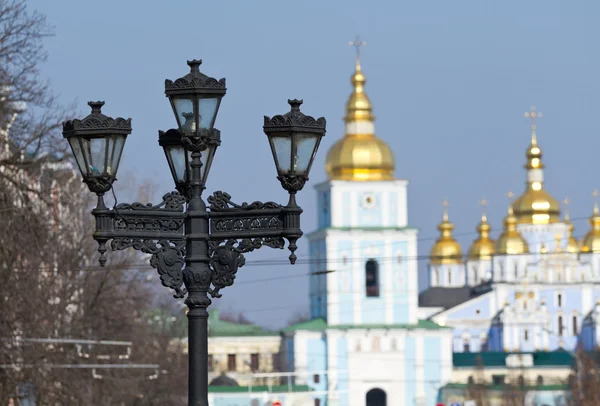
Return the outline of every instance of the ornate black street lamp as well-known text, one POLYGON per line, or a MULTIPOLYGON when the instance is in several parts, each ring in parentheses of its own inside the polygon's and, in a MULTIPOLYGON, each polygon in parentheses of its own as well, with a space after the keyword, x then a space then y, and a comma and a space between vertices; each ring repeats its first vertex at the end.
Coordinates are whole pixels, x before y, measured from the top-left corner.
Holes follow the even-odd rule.
POLYGON ((208 406, 208 306, 212 303, 208 296, 221 297, 221 289, 233 285, 237 270, 246 262, 243 254, 265 246, 283 249, 287 238, 291 264, 295 263, 296 242, 302 235, 300 224, 301 208, 296 204, 295 195, 304 186, 321 139, 325 133, 325 118, 315 119, 300 112, 301 100, 288 100, 292 110, 283 115, 264 118, 264 131, 269 140, 280 182, 291 197, 285 206, 273 202, 233 203, 226 192, 215 192, 207 198, 210 207, 205 206, 202 195, 216 150, 220 143, 220 132, 213 127, 221 100, 226 93, 225 80, 211 78, 199 72, 200 60, 188 61, 191 73, 179 79, 165 82, 165 92, 170 101, 178 123, 178 128, 159 133, 159 144, 163 147, 178 192, 167 193, 160 204, 122 203, 111 209, 105 206, 103 195, 110 191, 116 175, 126 137, 131 133, 131 119, 106 117, 101 111, 104 102, 89 102, 93 112, 84 119, 68 121, 63 124, 63 135, 69 142, 85 183, 98 197, 98 202, 92 213, 96 220, 96 230, 93 237, 99 243, 100 263, 104 267, 108 241, 113 251, 133 248, 151 255, 150 264, 157 269, 163 285, 174 290, 176 299, 186 297, 185 302, 188 307, 189 375, 189 406, 208 406))

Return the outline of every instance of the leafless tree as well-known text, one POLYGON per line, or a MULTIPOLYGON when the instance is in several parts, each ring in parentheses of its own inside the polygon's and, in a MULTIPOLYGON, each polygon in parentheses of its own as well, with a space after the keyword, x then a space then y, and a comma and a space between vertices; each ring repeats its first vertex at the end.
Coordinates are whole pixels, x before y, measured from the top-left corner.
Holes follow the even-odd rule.
MULTIPOLYGON (((51 159, 55 162, 64 159, 64 153, 68 147, 61 137, 61 123, 70 110, 60 105, 51 90, 48 81, 43 79, 40 70, 41 63, 48 59, 41 40, 53 34, 52 28, 48 24, 44 15, 28 9, 25 0, 0 0, 0 91, 4 94, 0 99, 0 120, 5 124, 10 123, 10 143, 7 143, 6 134, 2 134, 3 141, 0 165, 28 169, 38 166, 51 159), (18 104, 27 104, 27 109, 16 117, 10 112, 18 104), (33 156, 38 159, 23 159, 24 156, 33 156)), ((19 171, 1 171, 0 177, 26 191, 33 193, 39 193, 34 189, 30 188, 30 184, 17 175, 19 171)), ((38 198, 48 198, 41 194, 38 198)))
MULTIPOLYGON (((69 148, 59 132, 67 110, 59 106, 47 83, 40 74, 39 67, 46 57, 41 41, 53 32, 42 14, 27 9, 25 0, 0 0, 0 405, 7 405, 23 384, 32 384, 38 405, 158 405, 181 404, 185 391, 186 364, 180 352, 167 350, 172 338, 181 322, 158 327, 150 322, 155 293, 147 278, 151 269, 133 252, 112 253, 109 266, 103 269, 96 265, 96 247, 92 238, 93 220, 89 213, 91 206, 90 195, 64 153, 69 148), (35 342, 31 339, 58 339, 120 340, 133 342, 131 355, 110 347, 95 346, 81 350, 71 344, 35 342), (66 369, 65 365, 129 362, 159 364, 159 371, 66 369)), ((185 315, 173 311, 173 317, 181 321, 185 315)))
POLYGON ((568 383, 571 394, 569 404, 580 406, 600 405, 600 378, 599 357, 597 352, 585 352, 582 348, 578 348, 575 353, 575 360, 568 383))

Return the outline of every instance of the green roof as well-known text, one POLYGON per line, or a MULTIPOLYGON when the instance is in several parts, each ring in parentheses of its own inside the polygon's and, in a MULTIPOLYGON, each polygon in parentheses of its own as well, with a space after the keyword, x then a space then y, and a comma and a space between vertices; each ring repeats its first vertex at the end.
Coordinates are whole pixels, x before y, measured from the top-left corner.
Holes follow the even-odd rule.
POLYGON ((254 386, 250 387, 246 386, 208 386, 208 392, 217 393, 222 393, 265 392, 269 392, 282 393, 290 391, 293 392, 307 392, 311 389, 306 385, 278 385, 274 386, 254 386))
MULTIPOLYGON (((569 384, 553 384, 551 385, 528 385, 522 386, 523 390, 549 391, 569 390, 569 384)), ((449 383, 441 388, 442 390, 447 389, 459 389, 463 390, 468 388, 470 384, 466 383, 449 383)), ((487 384, 484 388, 495 390, 505 390, 507 385, 495 384, 487 384)))
POLYGON ((398 329, 407 330, 422 329, 433 330, 450 329, 450 327, 443 327, 430 320, 419 320, 417 324, 353 324, 328 326, 325 320, 321 318, 317 318, 295 324, 283 329, 283 332, 306 331, 324 331, 329 328, 330 329, 348 330, 353 329, 398 329))
POLYGON ((304 321, 291 325, 287 327, 282 330, 284 332, 292 332, 300 330, 307 331, 324 331, 327 327, 325 320, 321 318, 317 318, 305 321, 304 321))
POLYGON ((454 367, 468 367, 472 368, 481 365, 484 367, 506 367, 506 359, 508 355, 516 355, 520 354, 525 355, 530 354, 533 358, 534 367, 551 366, 561 366, 570 367, 573 362, 573 356, 569 353, 565 351, 555 351, 551 352, 529 352, 517 353, 495 352, 465 353, 453 352, 453 363, 454 367))
POLYGON ((256 325, 250 324, 238 323, 226 321, 220 319, 218 310, 214 309, 210 311, 210 314, 208 327, 209 337, 228 337, 251 336, 276 336, 280 333, 266 330, 256 325))

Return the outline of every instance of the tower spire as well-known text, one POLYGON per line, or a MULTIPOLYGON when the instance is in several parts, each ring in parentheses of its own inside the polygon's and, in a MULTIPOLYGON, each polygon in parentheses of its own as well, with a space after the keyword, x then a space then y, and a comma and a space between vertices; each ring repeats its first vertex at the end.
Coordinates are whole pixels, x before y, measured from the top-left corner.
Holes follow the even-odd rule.
POLYGON ((354 41, 350 41, 349 44, 350 46, 354 46, 356 51, 356 71, 360 71, 361 70, 360 59, 360 47, 368 45, 366 41, 361 41, 359 36, 356 36, 356 38, 354 41))
POLYGON ((447 200, 443 200, 442 204, 443 208, 443 221, 446 222, 447 222, 449 218, 448 213, 448 206, 449 204, 447 200))
MULTIPOLYGON (((354 46, 356 50, 356 68, 354 73, 350 79, 354 89, 347 102, 346 107, 346 114, 345 119, 346 123, 357 122, 361 121, 370 123, 372 124, 374 120, 372 113, 372 105, 364 90, 366 81, 366 77, 361 70, 360 57, 360 48, 366 45, 366 41, 361 41, 358 37, 355 41, 349 42, 349 45, 354 46)), ((372 129, 369 134, 373 134, 372 129)))
POLYGON ((599 215, 599 208, 598 199, 599 193, 598 189, 595 189, 592 195, 593 195, 594 199, 594 206, 593 213, 597 215, 598 213, 599 215))
POLYGON ((525 113, 525 118, 530 118, 531 122, 531 142, 532 146, 537 144, 536 131, 536 119, 542 117, 542 113, 536 111, 536 108, 533 104, 530 108, 530 111, 525 113))
POLYGON ((488 203, 486 199, 485 200, 485 196, 480 202, 482 209, 482 215, 481 219, 483 222, 487 221, 486 208, 486 207, 488 203))
POLYGON ((568 205, 570 204, 570 200, 567 196, 563 201, 565 210, 564 219, 565 224, 568 226, 567 231, 567 252, 572 253, 579 253, 579 244, 575 238, 574 238, 573 234, 575 227, 570 220, 570 213, 568 209, 568 205))
POLYGON ((544 188, 544 178, 542 158, 542 152, 537 140, 537 119, 542 118, 542 113, 537 111, 535 106, 531 106, 530 111, 524 114, 531 122, 531 141, 526 151, 526 188, 524 192, 513 204, 514 209, 514 213, 517 218, 519 223, 534 224, 546 224, 560 221, 560 203, 550 195, 544 188))

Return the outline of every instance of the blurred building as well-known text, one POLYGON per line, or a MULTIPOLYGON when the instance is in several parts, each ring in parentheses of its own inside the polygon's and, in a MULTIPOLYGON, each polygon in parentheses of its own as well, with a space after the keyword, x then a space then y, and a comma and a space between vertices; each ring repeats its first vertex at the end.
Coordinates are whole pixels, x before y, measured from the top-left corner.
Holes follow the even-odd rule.
POLYGON ((553 351, 563 348, 573 350, 580 344, 589 351, 597 348, 598 311, 600 272, 600 214, 598 206, 598 193, 594 191, 595 201, 589 221, 591 226, 583 239, 579 241, 573 236, 574 226, 571 222, 566 205, 562 212, 558 201, 545 189, 543 171, 542 150, 538 142, 535 120, 540 114, 533 109, 525 115, 532 118, 531 141, 525 152, 525 191, 515 200, 509 202, 503 228, 495 241, 490 236, 491 227, 484 210, 477 228, 478 235, 464 256, 461 247, 452 235, 453 226, 445 206, 442 221, 439 226, 440 236, 432 248, 428 273, 428 289, 421 293, 419 300, 424 315, 430 320, 453 328, 453 352, 477 352, 481 351, 520 352, 553 351))
POLYGON ((365 90, 366 77, 357 58, 355 71, 351 78, 353 90, 346 104, 345 133, 329 150, 326 160, 327 181, 316 186, 318 199, 318 229, 307 236, 310 243, 311 273, 309 292, 311 320, 291 326, 284 330, 282 344, 286 370, 302 374, 295 381, 323 394, 315 395, 311 405, 370 406, 435 405, 439 389, 452 379, 451 329, 422 318, 418 300, 417 229, 409 224, 407 206, 408 181, 394 177, 395 163, 394 155, 386 143, 375 135, 373 108, 365 90))
MULTIPOLYGON (((216 379, 225 375, 234 380, 240 385, 247 386, 251 383, 249 378, 254 374, 280 372, 280 353, 281 339, 279 333, 267 331, 255 325, 230 322, 220 319, 218 310, 214 309, 210 311, 209 336, 209 366, 211 370, 209 374, 209 379, 216 379)), ((252 383, 256 385, 279 384, 276 378, 255 379, 252 383)))

